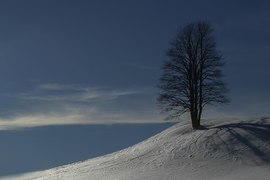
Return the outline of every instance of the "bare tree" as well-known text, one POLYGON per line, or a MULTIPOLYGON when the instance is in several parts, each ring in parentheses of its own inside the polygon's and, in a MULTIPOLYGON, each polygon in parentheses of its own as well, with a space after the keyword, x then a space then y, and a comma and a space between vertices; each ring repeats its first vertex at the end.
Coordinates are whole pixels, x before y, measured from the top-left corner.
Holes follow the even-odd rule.
POLYGON ((168 58, 165 62, 163 68, 163 73, 160 79, 160 84, 159 86, 161 91, 158 100, 158 102, 163 112, 167 112, 169 114, 167 118, 170 119, 175 118, 179 118, 183 113, 190 112, 191 119, 193 128, 199 128, 203 110, 206 105, 211 105, 229 102, 225 95, 226 95, 227 90, 221 78, 223 76, 221 68, 224 65, 221 54, 216 49, 216 45, 215 40, 212 34, 213 30, 209 24, 205 22, 198 22, 189 24, 179 31, 175 39, 171 42, 170 47, 167 53, 168 58))

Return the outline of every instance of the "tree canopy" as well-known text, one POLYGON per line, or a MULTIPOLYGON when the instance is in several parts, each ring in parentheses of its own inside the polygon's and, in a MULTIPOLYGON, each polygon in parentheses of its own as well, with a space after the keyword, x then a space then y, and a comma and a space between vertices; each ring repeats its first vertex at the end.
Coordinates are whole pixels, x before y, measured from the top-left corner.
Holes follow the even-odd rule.
POLYGON ((158 102, 163 112, 169 113, 167 119, 178 118, 184 113, 189 112, 191 119, 193 128, 198 128, 200 125, 202 113, 206 105, 211 105, 224 103, 228 102, 228 98, 226 96, 227 89, 221 78, 222 78, 223 74, 221 70, 224 64, 221 53, 216 48, 216 43, 213 34, 213 30, 210 24, 205 22, 199 22, 195 23, 191 23, 187 25, 179 31, 171 43, 167 53, 167 58, 162 69, 162 75, 160 79, 160 93, 158 98, 158 102))

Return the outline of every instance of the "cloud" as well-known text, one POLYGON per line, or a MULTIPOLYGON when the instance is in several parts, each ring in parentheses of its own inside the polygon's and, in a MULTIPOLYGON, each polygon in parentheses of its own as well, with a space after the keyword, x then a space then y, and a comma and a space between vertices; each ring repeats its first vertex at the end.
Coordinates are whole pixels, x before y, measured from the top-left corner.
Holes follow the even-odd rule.
POLYGON ((137 111, 134 112, 130 111, 114 111, 104 112, 104 110, 93 107, 82 106, 78 107, 70 106, 66 105, 64 108, 59 111, 44 112, 34 113, 36 112, 29 113, 31 112, 20 114, 15 114, 11 117, 7 118, 0 118, 0 130, 5 130, 16 129, 20 128, 41 126, 54 125, 84 124, 104 124, 127 123, 159 123, 164 122, 157 112, 137 111))
POLYGON ((142 89, 125 89, 123 90, 106 88, 94 87, 81 86, 72 84, 62 84, 56 83, 50 84, 42 84, 38 86, 32 91, 24 93, 21 93, 17 94, 17 97, 28 100, 52 101, 59 101, 82 102, 91 102, 94 100, 100 100, 104 101, 109 100, 113 100, 121 97, 126 96, 136 95, 144 93, 142 89))
POLYGON ((76 86, 77 85, 72 84, 68 84, 52 83, 46 83, 44 84, 38 85, 37 88, 43 90, 57 90, 72 89, 81 89, 76 86))
POLYGON ((17 104, 24 104, 16 109, 12 109, 8 115, 2 116, 0 114, 0 129, 7 129, 38 126, 51 125, 78 124, 102 124, 125 123, 151 123, 164 122, 162 117, 160 115, 155 103, 156 101, 156 89, 147 87, 120 89, 84 86, 85 85, 67 84, 54 83, 52 84, 41 84, 34 87, 28 91, 16 94, 12 97, 17 101, 22 101, 17 104))

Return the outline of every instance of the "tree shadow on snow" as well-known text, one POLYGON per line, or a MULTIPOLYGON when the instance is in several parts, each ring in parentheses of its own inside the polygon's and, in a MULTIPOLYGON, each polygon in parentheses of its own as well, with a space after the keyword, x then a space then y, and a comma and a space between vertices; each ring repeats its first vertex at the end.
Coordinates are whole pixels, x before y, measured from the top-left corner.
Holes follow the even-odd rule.
POLYGON ((219 134, 223 132, 223 133, 227 133, 231 136, 232 140, 245 146, 257 157, 261 160, 261 162, 268 164, 270 163, 270 126, 269 121, 270 123, 270 118, 266 117, 265 117, 254 123, 244 123, 246 122, 228 124, 224 125, 216 126, 209 129, 217 129, 216 133, 215 133, 220 140, 225 144, 227 150, 231 152, 234 150, 233 144, 223 141, 219 134))

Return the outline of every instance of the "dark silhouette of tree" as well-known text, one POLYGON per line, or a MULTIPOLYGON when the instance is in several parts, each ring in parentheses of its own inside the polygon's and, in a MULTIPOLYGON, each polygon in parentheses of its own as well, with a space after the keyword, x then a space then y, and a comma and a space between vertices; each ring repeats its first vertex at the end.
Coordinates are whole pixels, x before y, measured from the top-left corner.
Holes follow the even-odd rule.
POLYGON ((189 112, 191 119, 193 128, 197 128, 200 127, 201 118, 203 110, 206 105, 211 105, 229 102, 226 96, 227 89, 221 78, 223 76, 221 68, 224 64, 222 61, 222 55, 216 49, 216 45, 215 40, 212 34, 213 30, 208 22, 198 22, 196 23, 192 23, 187 25, 177 33, 175 39, 171 42, 170 47, 167 53, 167 59, 164 64, 163 69, 163 73, 160 79, 160 84, 159 86, 161 91, 158 98, 158 102, 163 112, 169 113, 167 119, 178 118, 184 113, 189 112))

